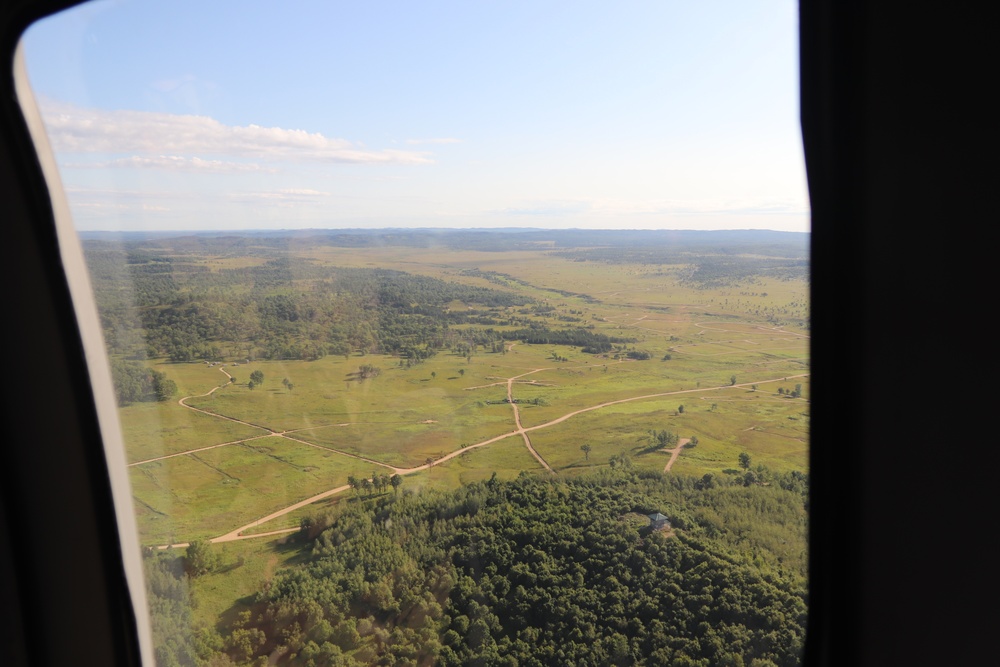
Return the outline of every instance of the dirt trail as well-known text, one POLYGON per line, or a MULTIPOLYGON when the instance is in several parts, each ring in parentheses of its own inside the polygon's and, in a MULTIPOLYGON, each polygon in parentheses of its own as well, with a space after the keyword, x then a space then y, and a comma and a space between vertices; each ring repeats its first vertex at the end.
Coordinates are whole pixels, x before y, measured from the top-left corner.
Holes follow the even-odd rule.
POLYGON ((545 369, 537 369, 521 375, 507 379, 507 398, 509 403, 512 407, 517 431, 521 435, 526 446, 529 451, 543 467, 552 474, 556 473, 538 452, 534 448, 527 433, 520 420, 519 410, 518 406, 514 401, 512 393, 512 387, 514 380, 529 374, 540 371, 545 369))
MULTIPOLYGON (((212 394, 219 389, 228 385, 222 385, 212 389, 204 394, 184 397, 178 400, 178 403, 185 408, 204 414, 251 427, 267 431, 271 434, 275 434, 275 431, 267 427, 261 425, 248 422, 191 406, 184 402, 190 399, 206 397, 212 394)), ((218 369, 232 381, 233 377, 222 366, 218 369)))
POLYGON ((263 434, 265 435, 255 436, 248 438, 204 447, 185 451, 130 463, 127 467, 132 467, 172 458, 196 453, 217 448, 238 444, 242 444, 251 441, 263 438, 271 437, 272 434, 263 434))
POLYGON ((673 450, 669 450, 671 454, 671 457, 665 466, 663 471, 664 473, 669 472, 685 445, 690 442, 690 438, 680 438, 678 444, 673 450))
MULTIPOLYGON (((407 475, 429 469, 435 465, 446 462, 467 451, 486 446, 516 435, 521 435, 528 449, 541 465, 551 473, 556 473, 533 447, 527 434, 532 431, 556 425, 580 414, 624 403, 681 394, 699 393, 729 388, 739 388, 770 381, 808 377, 809 373, 785 376, 771 380, 764 379, 732 385, 663 392, 610 401, 571 412, 543 424, 525 428, 521 423, 517 404, 513 402, 512 387, 514 381, 530 374, 553 369, 549 368, 538 368, 507 379, 507 396, 513 409, 517 429, 457 450, 429 463, 410 468, 399 468, 367 458, 303 441, 270 429, 188 406, 181 399, 179 403, 185 407, 216 417, 268 430, 270 435, 284 438, 392 469, 396 474, 407 475)), ((351 486, 343 485, 315 495, 267 515, 209 541, 215 543, 269 536, 291 532, 298 529, 291 528, 242 536, 242 532, 255 527, 318 501, 346 491, 351 486)), ((671 451, 671 457, 663 471, 668 472, 689 440, 685 438, 680 440, 677 447, 671 451)), ((169 456, 176 456, 235 443, 226 443, 169 456)), ((157 547, 163 549, 170 547, 187 547, 187 542, 157 547)), ((208 395, 216 391, 218 387, 203 395, 208 395)), ((231 377, 224 369, 220 368, 222 372, 231 377)))

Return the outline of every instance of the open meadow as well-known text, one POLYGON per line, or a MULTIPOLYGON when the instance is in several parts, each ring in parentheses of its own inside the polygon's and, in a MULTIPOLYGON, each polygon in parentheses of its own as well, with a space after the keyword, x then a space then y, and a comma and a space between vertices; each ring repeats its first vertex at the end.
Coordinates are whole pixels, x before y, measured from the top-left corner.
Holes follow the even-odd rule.
MULTIPOLYGON (((808 282, 804 274, 774 267, 750 252, 738 271, 708 255, 643 249, 617 251, 549 244, 490 251, 459 246, 373 245, 349 248, 295 241, 253 249, 174 246, 169 239, 125 250, 151 258, 150 306, 143 308, 148 372, 175 387, 167 400, 126 402, 120 409, 143 543, 157 545, 220 537, 241 528, 244 536, 293 527, 312 512, 363 494, 400 492, 394 488, 362 490, 361 480, 398 474, 404 491, 456 487, 493 476, 509 480, 521 473, 574 475, 608 466, 613 457, 627 457, 634 468, 695 476, 740 474, 739 455, 773 472, 807 471, 809 408, 808 282), (650 432, 665 431, 695 444, 655 443, 650 432), (316 504, 280 512, 317 495, 316 504), (197 325, 186 324, 197 311, 197 325)), ((91 252, 91 263, 115 261, 115 256, 91 252)))

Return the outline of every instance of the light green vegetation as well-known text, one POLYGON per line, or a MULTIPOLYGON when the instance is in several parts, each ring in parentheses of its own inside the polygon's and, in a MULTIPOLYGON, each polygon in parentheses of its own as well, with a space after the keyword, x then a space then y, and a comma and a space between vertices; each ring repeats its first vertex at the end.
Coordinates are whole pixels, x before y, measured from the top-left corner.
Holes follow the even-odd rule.
MULTIPOLYGON (((444 349, 406 369, 399 356, 384 354, 329 354, 313 361, 245 360, 255 345, 235 314, 228 320, 234 340, 219 340, 224 362, 151 363, 179 386, 177 397, 164 403, 131 405, 120 410, 130 462, 256 437, 264 437, 130 468, 144 544, 218 536, 269 513, 346 483, 349 474, 363 479, 392 469, 295 442, 291 438, 352 454, 404 470, 515 430, 513 407, 505 402, 508 379, 519 375, 511 390, 536 451, 561 475, 608 465, 610 456, 627 453, 637 468, 663 470, 670 454, 644 451, 649 429, 668 429, 683 437, 698 436, 699 446, 682 450, 671 471, 696 475, 736 468, 741 451, 775 471, 806 470, 808 429, 808 285, 805 280, 759 276, 731 279, 710 288, 689 280, 697 262, 578 261, 547 249, 488 252, 464 249, 405 247, 340 248, 292 241, 286 248, 253 250, 245 256, 185 253, 184 262, 216 273, 265 265, 276 253, 293 259, 286 292, 313 290, 315 267, 384 268, 532 297, 534 304, 493 308, 494 331, 521 331, 529 324, 554 331, 575 327, 612 337, 636 339, 606 354, 585 353, 580 346, 505 341, 506 355, 479 348, 470 357, 444 349), (382 370, 376 378, 360 379, 359 367, 368 363, 382 370), (252 371, 261 370, 265 381, 251 390, 247 384, 252 371), (650 353, 647 360, 624 360, 627 351, 650 353), (190 406, 234 421, 197 412, 176 403, 182 396, 190 406), (779 387, 788 392, 802 384, 799 398, 777 393, 779 387), (632 398, 639 400, 593 409, 601 404, 632 398), (237 378, 230 385, 220 366, 237 378), (589 460, 579 446, 590 444, 589 460), (271 429, 289 437, 266 436, 271 429), (544 426, 583 409, 558 424, 544 426)), ((543 471, 517 434, 405 477, 404 491, 456 486, 491 476, 513 478, 521 471, 543 471)), ((260 532, 296 526, 301 518, 339 500, 327 499, 251 529, 260 532)), ((488 326, 464 322, 448 325, 462 335, 488 326)), ((251 293, 249 284, 236 281, 229 287, 234 299, 251 293)), ((455 312, 478 307, 455 299, 446 306, 455 312)))
MULTIPOLYGON (((418 473, 406 475, 398 493, 418 493, 425 488, 452 489, 474 482, 488 479, 495 473, 498 479, 505 480, 515 479, 522 471, 545 473, 541 466, 526 449, 520 436, 513 436, 488 446, 469 450, 456 457, 418 473)), ((298 528, 302 519, 327 511, 342 503, 367 502, 369 497, 362 492, 350 491, 343 494, 319 500, 259 526, 248 529, 244 534, 249 535, 290 528, 298 528)), ((382 494, 373 494, 373 498, 382 495, 390 495, 395 492, 390 490, 382 494)))
MULTIPOLYGON (((478 397, 464 388, 480 382, 491 382, 485 376, 495 371, 483 356, 469 364, 453 355, 439 355, 411 369, 400 369, 396 358, 379 355, 349 357, 327 357, 319 361, 257 362, 243 368, 247 380, 252 369, 260 369, 267 379, 262 387, 251 390, 244 384, 232 385, 209 396, 188 400, 190 406, 285 432, 297 438, 370 458, 397 467, 421 466, 428 456, 437 458, 457 449, 514 429, 511 412, 491 411, 477 405, 478 397), (378 377, 361 380, 357 375, 358 367, 369 363, 384 369, 378 377), (294 388, 287 390, 277 378, 289 378, 294 388), (458 368, 465 370, 464 376, 458 374, 458 368)), ((226 368, 239 379, 239 368, 226 368)))
POLYGON ((240 445, 232 445, 131 467, 130 472, 140 532, 145 543, 173 543, 213 537, 325 490, 346 484, 349 475, 368 476, 372 470, 371 464, 282 438, 274 436, 240 445))
POLYGON ((212 549, 220 558, 221 565, 219 569, 189 580, 195 602, 192 606, 194 627, 224 627, 233 622, 240 612, 252 608, 257 592, 283 568, 304 561, 305 557, 299 544, 286 544, 283 538, 261 538, 213 545, 212 549))
POLYGON ((535 430, 529 433, 533 446, 557 471, 571 474, 594 467, 607 466, 610 457, 623 453, 631 457, 634 465, 639 468, 662 471, 671 457, 667 451, 649 451, 649 430, 668 430, 683 438, 698 437, 698 446, 684 448, 671 469, 674 473, 699 476, 737 468, 738 455, 744 451, 751 452, 754 463, 763 463, 776 472, 808 469, 808 405, 805 401, 747 389, 723 389, 692 397, 667 397, 620 404, 578 415, 554 427, 535 430), (584 444, 592 446, 588 461, 580 446, 584 444), (685 405, 684 413, 678 414, 678 405, 685 405))
POLYGON ((215 444, 257 437, 266 434, 263 430, 216 418, 187 409, 172 401, 160 403, 137 403, 120 410, 120 417, 129 463, 142 461, 203 447, 208 443, 215 444))

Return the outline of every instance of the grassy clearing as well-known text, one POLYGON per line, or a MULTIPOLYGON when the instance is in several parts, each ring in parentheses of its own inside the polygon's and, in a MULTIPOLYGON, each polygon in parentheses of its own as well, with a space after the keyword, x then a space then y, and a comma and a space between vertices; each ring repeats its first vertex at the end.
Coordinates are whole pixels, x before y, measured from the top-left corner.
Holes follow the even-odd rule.
POLYGON ((629 455, 638 468, 662 470, 670 458, 666 452, 649 452, 647 435, 650 430, 669 430, 684 438, 698 436, 699 446, 684 449, 671 470, 677 474, 701 475, 707 472, 719 473, 728 468, 735 468, 741 451, 749 451, 755 463, 761 463, 776 471, 808 470, 806 442, 808 431, 807 405, 802 401, 735 389, 727 389, 710 393, 696 400, 627 403, 581 414, 555 426, 530 432, 532 442, 538 452, 556 469, 568 472, 607 464, 610 457, 623 453, 629 455), (591 446, 589 461, 580 447, 584 443, 591 446), (684 413, 677 412, 679 405, 684 405, 684 413))
MULTIPOLYGON (((407 493, 417 493, 426 488, 457 488, 462 485, 489 479, 495 472, 500 480, 514 479, 523 471, 544 473, 543 469, 527 450, 520 437, 512 437, 485 447, 470 450, 444 463, 434 466, 430 469, 404 476, 400 492, 407 493)), ((363 501, 365 497, 354 491, 348 491, 341 494, 323 499, 246 531, 245 535, 298 527, 302 518, 326 511, 341 503, 363 501)))
POLYGON ((123 408, 119 411, 128 460, 131 463, 199 448, 263 435, 265 431, 199 413, 185 408, 172 401, 160 403, 139 403, 123 408))
POLYGON ((373 471, 370 464, 281 438, 273 437, 244 445, 234 445, 133 467, 129 470, 136 502, 141 541, 146 544, 160 544, 214 537, 309 496, 345 484, 349 475, 368 476, 373 471))
MULTIPOLYGON (((225 363, 237 380, 209 396, 197 397, 228 381, 216 365, 152 363, 174 381, 192 406, 399 467, 410 467, 515 429, 512 408, 503 402, 507 378, 526 374, 512 385, 524 426, 533 427, 604 402, 674 391, 690 393, 640 400, 584 413, 530 434, 535 447, 556 469, 568 475, 604 464, 614 454, 629 453, 638 467, 662 470, 669 456, 661 452, 643 453, 647 430, 666 428, 686 437, 698 435, 700 446, 684 450, 673 469, 677 473, 700 474, 733 468, 741 451, 776 470, 807 469, 808 379, 782 379, 808 371, 808 337, 794 335, 808 316, 808 290, 804 282, 761 279, 706 291, 680 283, 685 267, 577 262, 536 251, 488 252, 411 248, 291 247, 289 251, 325 264, 348 267, 387 267, 457 282, 525 293, 555 308, 551 312, 519 314, 547 327, 588 326, 596 333, 638 339, 631 347, 652 354, 651 360, 619 362, 562 346, 517 344, 506 354, 476 353, 470 361, 445 351, 407 370, 395 358, 380 355, 329 357, 316 361, 225 363), (360 381, 356 372, 363 363, 381 367, 380 376, 360 381), (473 268, 513 277, 493 280, 461 272, 473 268), (264 385, 251 391, 246 384, 253 370, 264 372, 264 385), (739 383, 759 382, 758 390, 727 388, 733 375, 739 383), (802 383, 801 399, 776 394, 779 387, 789 391, 802 383), (785 320, 785 330, 775 330, 763 313, 785 320), (591 444, 589 462, 578 447, 591 444)), ((215 536, 274 510, 346 482, 347 475, 370 477, 375 466, 284 439, 269 438, 240 446, 227 446, 131 469, 143 540, 157 543, 215 536)), ((188 410, 173 402, 125 407, 120 413, 131 462, 259 435, 264 431, 188 410)), ((415 493, 428 486, 455 486, 491 476, 514 477, 522 470, 542 470, 518 437, 511 437, 406 478, 403 488, 415 493)), ((265 258, 211 256, 200 260, 214 270, 261 264, 265 258)), ((261 527, 261 531, 293 526, 318 507, 310 506, 261 527)))
POLYGON ((262 538, 214 545, 213 549, 221 558, 222 566, 218 571, 200 576, 189 581, 195 602, 192 608, 194 626, 215 626, 221 628, 228 627, 240 612, 251 608, 258 591, 281 569, 305 561, 300 545, 286 542, 285 538, 262 538))

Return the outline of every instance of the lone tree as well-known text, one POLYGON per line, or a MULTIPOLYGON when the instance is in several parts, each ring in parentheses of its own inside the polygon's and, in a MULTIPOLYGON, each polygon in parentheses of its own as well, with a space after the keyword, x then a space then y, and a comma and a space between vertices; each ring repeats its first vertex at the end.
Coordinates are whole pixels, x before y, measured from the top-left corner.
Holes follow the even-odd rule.
POLYGON ((580 447, 581 451, 585 454, 585 460, 589 461, 589 453, 590 453, 592 449, 590 445, 589 444, 585 444, 580 447))
POLYGON ((262 384, 264 380, 264 376, 261 370, 254 370, 250 375, 250 380, 252 381, 257 385, 262 384))
POLYGON ((678 406, 678 413, 683 414, 684 412, 684 404, 683 406, 682 404, 678 406))
POLYGON ((744 470, 750 470, 751 460, 750 454, 746 452, 742 452, 739 456, 739 464, 744 470))
POLYGON ((251 379, 248 383, 247 387, 251 390, 252 390, 258 385, 255 381, 251 379))
POLYGON ((220 556, 214 552, 211 542, 206 540, 195 540, 190 543, 186 550, 185 563, 186 568, 189 574, 194 577, 214 571, 220 566, 221 562, 220 556))
POLYGON ((654 430, 650 430, 648 436, 651 448, 657 450, 663 449, 669 446, 677 443, 679 439, 678 435, 666 430, 662 430, 658 431, 654 430))
POLYGON ((730 385, 735 385, 737 379, 735 375, 731 375, 730 381, 730 385))

